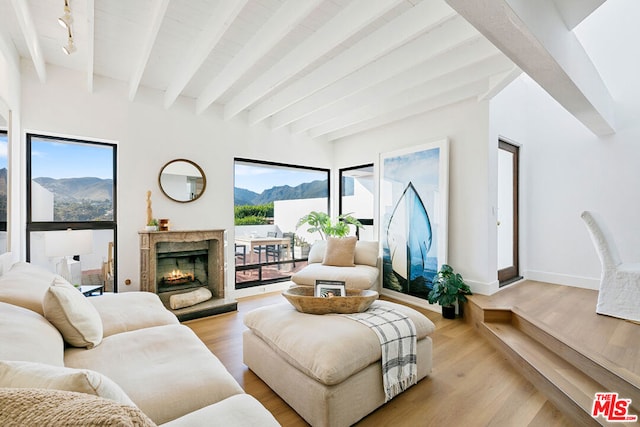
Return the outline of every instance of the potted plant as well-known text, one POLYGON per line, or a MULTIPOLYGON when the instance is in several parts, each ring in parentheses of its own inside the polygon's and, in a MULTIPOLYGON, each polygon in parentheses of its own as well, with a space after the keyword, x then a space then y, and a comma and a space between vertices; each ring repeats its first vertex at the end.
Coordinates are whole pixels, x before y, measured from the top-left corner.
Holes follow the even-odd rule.
POLYGON ((466 295, 471 295, 472 293, 469 287, 464 281, 462 277, 459 273, 455 273, 452 267, 444 263, 441 268, 434 277, 432 290, 428 293, 428 299, 429 303, 437 303, 442 306, 442 314, 444 318, 451 319, 455 318, 455 304, 458 302, 467 302, 466 295))
POLYGON ((333 223, 329 215, 323 212, 311 211, 310 213, 300 218, 296 226, 296 229, 305 224, 310 226, 306 231, 310 233, 318 232, 324 241, 328 236, 341 237, 347 236, 350 230, 349 226, 352 225, 358 228, 362 228, 363 226, 358 220, 349 214, 343 214, 338 217, 336 222, 333 223))
POLYGON ((157 231, 158 229, 158 223, 157 219, 153 218, 148 223, 145 228, 146 231, 157 231))
POLYGON ((295 234, 294 239, 294 252, 296 258, 307 258, 310 250, 310 244, 303 238, 295 234))

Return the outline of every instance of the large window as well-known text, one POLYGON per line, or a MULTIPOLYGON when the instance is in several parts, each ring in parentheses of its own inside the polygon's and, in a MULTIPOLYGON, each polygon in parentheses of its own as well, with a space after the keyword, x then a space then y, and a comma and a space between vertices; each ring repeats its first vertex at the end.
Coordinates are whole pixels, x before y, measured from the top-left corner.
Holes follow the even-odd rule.
POLYGON ((236 158, 234 167, 235 243, 236 289, 286 280, 296 271, 305 266, 309 247, 320 236, 306 231, 307 227, 296 228, 298 220, 311 211, 329 212, 329 170, 236 158))
POLYGON ((116 268, 117 251, 116 196, 116 145, 112 144, 27 134, 27 259, 35 264, 44 266, 63 275, 75 286, 104 284, 107 291, 117 291, 116 268))
POLYGON ((340 187, 339 214, 350 214, 359 220, 365 226, 357 232, 359 239, 366 240, 375 240, 374 219, 374 205, 375 183, 374 168, 373 164, 363 165, 340 169, 340 187))

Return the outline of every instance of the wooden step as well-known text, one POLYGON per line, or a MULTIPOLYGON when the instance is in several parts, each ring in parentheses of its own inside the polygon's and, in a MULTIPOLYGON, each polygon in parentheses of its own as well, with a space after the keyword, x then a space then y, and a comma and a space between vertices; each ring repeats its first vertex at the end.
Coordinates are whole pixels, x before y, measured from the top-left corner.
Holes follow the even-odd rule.
POLYGON ((618 392, 620 396, 632 399, 632 408, 635 414, 640 413, 640 377, 636 374, 590 350, 574 341, 571 337, 562 336, 544 323, 528 315, 517 307, 512 307, 511 323, 519 330, 535 340, 547 349, 555 353, 580 371, 586 373, 603 387, 603 391, 609 391, 618 392))
MULTIPOLYGON (((487 318, 496 320, 481 322, 478 329, 487 339, 506 355, 509 360, 521 373, 526 378, 553 401, 557 408, 580 425, 608 425, 602 417, 595 419, 591 417, 591 413, 595 392, 617 391, 621 397, 632 397, 631 414, 638 414, 637 406, 640 399, 637 386, 616 372, 616 368, 612 368, 594 356, 589 357, 560 340, 536 322, 516 310, 491 310, 488 314, 487 318)), ((637 425, 637 423, 630 424, 616 423, 618 425, 637 425)), ((630 375, 634 381, 633 374, 625 373, 630 375)))

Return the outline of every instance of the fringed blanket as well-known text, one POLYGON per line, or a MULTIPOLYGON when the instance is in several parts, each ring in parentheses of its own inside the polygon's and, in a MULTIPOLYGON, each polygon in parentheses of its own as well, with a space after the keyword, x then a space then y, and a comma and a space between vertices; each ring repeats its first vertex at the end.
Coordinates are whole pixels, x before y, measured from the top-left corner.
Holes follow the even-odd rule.
POLYGON ((383 383, 387 402, 417 382, 416 348, 417 344, 415 325, 406 315, 389 308, 373 307, 364 312, 345 315, 371 328, 377 335, 381 343, 383 383))

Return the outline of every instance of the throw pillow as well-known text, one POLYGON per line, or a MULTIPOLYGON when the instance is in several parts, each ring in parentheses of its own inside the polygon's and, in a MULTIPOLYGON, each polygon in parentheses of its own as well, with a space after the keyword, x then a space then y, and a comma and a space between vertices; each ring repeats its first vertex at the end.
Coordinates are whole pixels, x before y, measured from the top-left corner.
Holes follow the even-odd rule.
POLYGON ((44 315, 62 334, 66 342, 75 347, 81 347, 92 348, 100 344, 103 336, 103 328, 102 321, 96 309, 79 290, 74 287, 61 277, 57 276, 54 280, 44 297, 43 304, 44 315))
POLYGON ((317 240, 311 247, 308 256, 308 264, 315 263, 322 263, 323 261, 326 249, 326 240, 317 240))
POLYGON ((86 369, 76 369, 32 362, 16 361, 0 361, 0 387, 53 389, 79 392, 104 397, 119 403, 136 406, 123 390, 109 378, 97 372, 86 369))
POLYGON ((358 241, 356 245, 355 254, 355 258, 354 262, 358 265, 368 265, 373 267, 377 267, 379 248, 378 241, 358 241))
POLYGON ((152 427, 157 426, 140 409, 134 406, 124 405, 99 397, 76 392, 30 388, 15 389, 9 388, 0 388, 0 425, 7 426, 48 426, 52 427, 75 426, 91 426, 152 427))
POLYGON ((354 236, 342 238, 328 237, 324 258, 322 264, 324 265, 344 267, 354 267, 355 251, 355 247, 358 239, 354 236))

